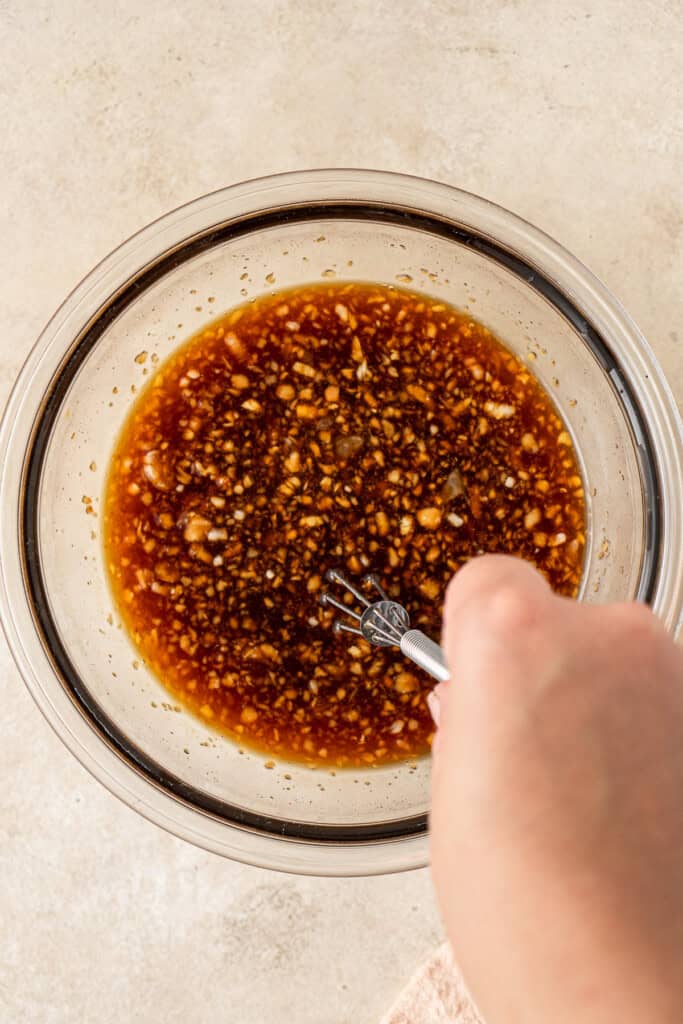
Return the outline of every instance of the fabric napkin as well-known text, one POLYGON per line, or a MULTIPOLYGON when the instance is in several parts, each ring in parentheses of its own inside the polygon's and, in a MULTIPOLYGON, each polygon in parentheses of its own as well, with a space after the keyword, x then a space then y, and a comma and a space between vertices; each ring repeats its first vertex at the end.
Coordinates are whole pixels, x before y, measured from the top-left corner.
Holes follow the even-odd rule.
POLYGON ((466 989, 459 971, 455 964, 448 944, 444 942, 416 972, 387 1014, 382 1019, 381 1024, 483 1024, 466 989))

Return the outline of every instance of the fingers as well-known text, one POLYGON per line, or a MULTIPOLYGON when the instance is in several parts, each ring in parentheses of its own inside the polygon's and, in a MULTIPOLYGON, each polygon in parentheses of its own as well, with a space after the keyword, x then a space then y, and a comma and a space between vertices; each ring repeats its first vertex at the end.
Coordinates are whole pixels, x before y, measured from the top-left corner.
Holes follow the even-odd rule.
POLYGON ((439 692, 441 684, 440 684, 427 695, 427 702, 430 713, 435 726, 438 728, 440 719, 440 692, 439 692))

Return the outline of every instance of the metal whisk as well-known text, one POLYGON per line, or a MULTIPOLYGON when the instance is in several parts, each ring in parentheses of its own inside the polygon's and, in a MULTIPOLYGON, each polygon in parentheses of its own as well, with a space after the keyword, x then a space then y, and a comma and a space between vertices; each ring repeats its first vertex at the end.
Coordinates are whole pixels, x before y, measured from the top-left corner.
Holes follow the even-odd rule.
POLYGON ((355 625, 336 619, 333 626, 335 632, 359 635, 375 646, 398 646, 404 655, 439 681, 443 682, 450 678, 441 647, 419 629, 411 629, 408 612, 401 604, 390 599, 374 575, 365 576, 362 583, 374 587, 379 596, 379 600, 371 601, 339 572, 330 569, 326 574, 326 581, 343 586, 364 608, 360 614, 325 591, 319 600, 324 607, 331 606, 353 621, 355 625))

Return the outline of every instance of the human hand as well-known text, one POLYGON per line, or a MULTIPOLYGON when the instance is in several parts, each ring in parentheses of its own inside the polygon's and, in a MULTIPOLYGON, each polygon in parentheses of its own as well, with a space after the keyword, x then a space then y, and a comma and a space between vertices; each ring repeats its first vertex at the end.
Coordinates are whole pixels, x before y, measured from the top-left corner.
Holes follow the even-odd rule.
POLYGON ((543 578, 524 562, 503 556, 485 556, 470 563, 451 581, 444 610, 444 646, 452 680, 438 688, 439 722, 434 755, 431 827, 433 876, 448 935, 467 983, 488 1024, 613 1024, 683 1021, 683 655, 647 607, 637 604, 595 606, 553 596, 543 578))

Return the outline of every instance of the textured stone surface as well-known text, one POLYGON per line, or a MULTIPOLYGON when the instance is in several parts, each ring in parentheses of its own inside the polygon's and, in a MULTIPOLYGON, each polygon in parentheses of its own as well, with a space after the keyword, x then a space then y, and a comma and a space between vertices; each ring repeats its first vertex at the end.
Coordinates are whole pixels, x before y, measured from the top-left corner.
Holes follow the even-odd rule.
MULTIPOLYGON (((2 128, 0 235, 0 400, 44 322, 68 290, 111 248, 148 220, 199 194, 246 177, 309 166, 348 165, 379 167, 431 176, 486 195, 548 230, 592 268, 625 303, 655 349, 680 399, 683 395, 683 340, 679 320, 683 274, 683 135, 680 118, 682 32, 678 2, 443 0, 322 3, 317 0, 175 0, 174 4, 72 0, 15 4, 0 0, 0 121, 2 128)), ((224 862, 169 837, 121 805, 88 777, 57 741, 29 700, 3 644, 0 648, 0 933, 0 1019, 15 1024, 130 1021, 217 1024, 370 1024, 378 1019, 412 969, 442 936, 426 872, 372 880, 316 880, 281 876, 224 862)))

